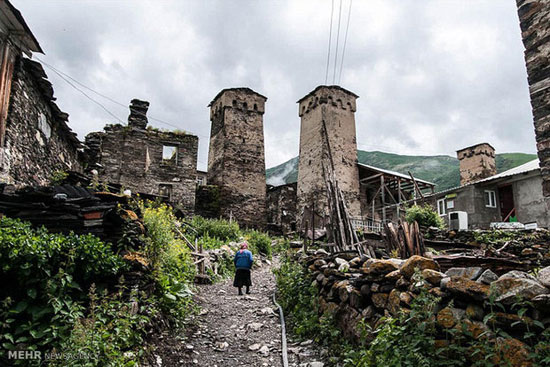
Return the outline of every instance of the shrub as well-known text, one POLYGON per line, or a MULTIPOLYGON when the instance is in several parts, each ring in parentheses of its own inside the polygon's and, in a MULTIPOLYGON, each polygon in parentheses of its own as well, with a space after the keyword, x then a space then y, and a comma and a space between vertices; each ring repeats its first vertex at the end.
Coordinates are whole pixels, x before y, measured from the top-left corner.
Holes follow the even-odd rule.
POLYGON ((407 209, 405 219, 408 223, 413 223, 415 220, 421 226, 431 227, 430 226, 441 228, 445 227, 444 226, 444 222, 434 209, 430 205, 426 204, 425 206, 421 206, 415 205, 407 209))
POLYGON ((12 350, 18 348, 43 350, 58 345, 59 341, 69 333, 74 322, 83 315, 83 305, 88 297, 83 290, 88 288, 92 282, 96 282, 103 287, 122 271, 125 265, 123 260, 113 252, 110 243, 104 243, 92 235, 65 235, 48 233, 45 228, 33 229, 28 223, 3 217, 0 221, 0 277, 4 285, 0 290, 0 321, 0 343, 4 349, 12 350))
POLYGON ((270 258, 272 257, 271 238, 265 233, 257 231, 249 231, 246 236, 248 242, 250 246, 250 250, 254 253, 259 253, 264 255, 270 258))
POLYGON ((193 309, 192 292, 188 284, 194 280, 196 273, 196 267, 193 262, 190 250, 182 239, 176 237, 176 225, 177 221, 170 207, 164 204, 154 206, 143 207, 143 213, 144 223, 148 233, 147 243, 145 251, 152 264, 154 277, 157 284, 157 296, 159 300, 159 306, 164 313, 172 316, 171 321, 179 325, 183 318, 193 309))
POLYGON ((229 221, 222 219, 208 219, 198 216, 194 216, 189 224, 195 229, 196 233, 194 233, 196 237, 203 237, 207 235, 212 238, 216 238, 222 241, 238 241, 241 234, 238 223, 229 221))
POLYGON ((88 317, 77 320, 72 330, 69 337, 62 342, 60 350, 65 355, 81 356, 83 358, 68 359, 62 358, 53 360, 51 366, 104 366, 138 366, 137 360, 144 352, 142 345, 144 341, 145 327, 150 322, 150 315, 144 315, 146 311, 156 310, 146 301, 138 300, 136 292, 130 293, 130 300, 126 301, 123 296, 123 289, 109 296, 105 294, 98 296, 94 285, 92 285, 89 292, 90 304, 88 317))

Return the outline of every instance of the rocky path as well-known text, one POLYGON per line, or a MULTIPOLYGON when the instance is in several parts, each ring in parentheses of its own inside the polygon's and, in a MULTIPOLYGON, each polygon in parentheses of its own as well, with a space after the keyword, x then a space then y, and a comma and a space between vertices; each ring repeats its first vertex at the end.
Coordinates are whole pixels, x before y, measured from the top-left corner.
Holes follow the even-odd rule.
MULTIPOLYGON (((275 289, 275 282, 271 269, 271 264, 264 263, 261 267, 253 271, 252 278, 253 285, 250 295, 238 296, 237 289, 233 287, 231 279, 212 285, 200 286, 198 298, 202 310, 199 316, 196 328, 190 333, 181 345, 185 352, 177 365, 188 366, 228 367, 239 366, 266 366, 281 367, 281 328, 278 315, 272 301, 272 296, 275 289)), ((306 367, 313 366, 322 366, 313 347, 309 342, 298 344, 289 343, 289 365, 306 367)))

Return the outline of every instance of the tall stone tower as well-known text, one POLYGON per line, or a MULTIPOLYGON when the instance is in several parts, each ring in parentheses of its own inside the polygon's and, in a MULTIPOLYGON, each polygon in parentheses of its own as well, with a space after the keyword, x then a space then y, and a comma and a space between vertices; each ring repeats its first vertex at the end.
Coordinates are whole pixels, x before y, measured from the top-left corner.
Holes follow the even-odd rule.
POLYGON ((264 109, 267 98, 248 88, 232 88, 222 90, 209 105, 210 111, 211 128, 208 165, 208 183, 220 187, 221 200, 220 204, 222 216, 228 219, 232 218, 245 227, 264 228, 266 224, 266 188, 263 122, 264 109))
POLYGON ((520 22, 523 43, 525 47, 525 58, 534 123, 538 154, 543 182, 543 194, 546 198, 547 205, 550 211, 550 62, 550 41, 548 24, 550 24, 550 0, 516 0, 520 22))
POLYGON ((483 179, 497 174, 495 156, 495 150, 489 143, 481 143, 457 151, 457 157, 459 161, 460 177, 460 184, 463 185, 483 179))
POLYGON ((301 120, 298 182, 297 189, 297 223, 303 227, 302 221, 306 206, 310 210, 314 207, 316 215, 323 217, 328 211, 328 204, 323 166, 329 164, 334 167, 334 176, 345 198, 351 216, 361 216, 359 175, 357 163, 357 154, 356 131, 354 114, 356 110, 356 100, 358 96, 351 92, 338 86, 320 86, 298 101, 301 120))

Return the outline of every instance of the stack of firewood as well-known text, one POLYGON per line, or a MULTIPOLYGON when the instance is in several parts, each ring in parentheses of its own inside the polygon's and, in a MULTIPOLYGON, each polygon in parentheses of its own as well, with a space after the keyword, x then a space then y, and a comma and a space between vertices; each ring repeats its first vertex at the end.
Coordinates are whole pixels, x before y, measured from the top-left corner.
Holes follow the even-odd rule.
POLYGON ((392 223, 391 222, 385 225, 386 239, 386 250, 388 254, 393 254, 397 255, 402 259, 406 259, 414 255, 424 256, 425 252, 424 241, 417 222, 410 224, 407 222, 399 221, 398 224, 392 223))

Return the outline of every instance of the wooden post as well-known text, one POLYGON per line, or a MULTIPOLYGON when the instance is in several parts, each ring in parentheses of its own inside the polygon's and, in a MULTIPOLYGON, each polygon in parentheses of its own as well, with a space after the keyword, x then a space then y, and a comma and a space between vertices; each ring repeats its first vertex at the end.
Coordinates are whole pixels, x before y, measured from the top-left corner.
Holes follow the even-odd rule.
POLYGON ((313 199, 312 204, 312 239, 311 246, 313 247, 315 243, 315 202, 313 199))
MULTIPOLYGON (((199 274, 204 275, 205 273, 205 262, 203 261, 199 263, 199 274)), ((202 257, 204 260, 203 245, 202 241, 199 245, 199 252, 202 256, 203 255, 202 257)), ((197 247, 197 239, 195 239, 195 247, 197 247)))
POLYGON ((306 220, 306 224, 305 233, 303 244, 303 249, 304 255, 307 251, 307 244, 309 228, 309 222, 310 221, 306 220))
POLYGON ((384 177, 383 174, 380 178, 381 190, 382 211, 382 219, 383 223, 386 223, 386 209, 385 194, 385 190, 384 177))
POLYGON ((402 179, 398 178, 398 185, 397 183, 398 189, 398 194, 397 213, 397 218, 400 219, 400 212, 401 194, 401 180, 402 179))

